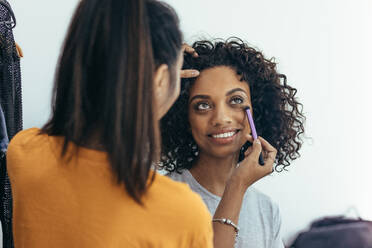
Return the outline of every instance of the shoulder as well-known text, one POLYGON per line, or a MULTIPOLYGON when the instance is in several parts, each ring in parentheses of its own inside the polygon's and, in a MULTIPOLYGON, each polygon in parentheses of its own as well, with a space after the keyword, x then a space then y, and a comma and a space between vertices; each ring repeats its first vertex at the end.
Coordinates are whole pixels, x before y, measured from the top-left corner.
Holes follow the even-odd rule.
POLYGON ((185 170, 184 170, 180 172, 172 171, 174 172, 167 172, 165 175, 169 178, 170 178, 175 181, 181 182, 188 183, 188 179, 186 175, 185 170))
POLYGON ((257 189, 253 187, 250 187, 247 191, 246 196, 253 197, 261 204, 264 205, 276 207, 277 205, 269 196, 257 189))
POLYGON ((212 247, 213 237, 212 218, 206 206, 199 195, 193 192, 187 184, 181 182, 177 182, 166 176, 157 174, 156 180, 162 195, 160 198, 164 199, 163 205, 166 206, 168 215, 167 219, 176 230, 183 230, 180 232, 175 232, 184 237, 187 237, 190 247, 212 247))
MULTIPOLYGON (((200 209, 204 212, 204 209, 208 214, 208 218, 210 218, 209 212, 207 210, 200 196, 192 191, 188 185, 182 181, 177 182, 173 178, 168 176, 169 175, 159 175, 158 173, 157 177, 159 186, 163 188, 167 193, 170 198, 168 199, 176 200, 182 202, 182 203, 187 205, 187 207, 196 207, 200 209)), ((190 212, 194 212, 196 211, 192 211, 190 212)))
POLYGON ((42 134, 40 129, 36 128, 31 128, 29 129, 23 130, 17 133, 11 140, 9 144, 9 148, 20 146, 26 146, 31 143, 38 142, 46 139, 47 137, 47 135, 46 134, 42 134))
POLYGON ((280 216, 278 204, 272 200, 269 196, 263 193, 257 189, 253 187, 250 187, 247 191, 246 195, 245 196, 245 201, 254 201, 256 206, 260 209, 261 212, 275 219, 279 218, 280 216))
POLYGON ((157 183, 160 189, 166 197, 166 201, 168 205, 169 209, 169 213, 174 213, 177 217, 177 219, 185 225, 188 226, 196 232, 199 231, 207 232, 211 231, 211 216, 206 206, 199 195, 193 192, 187 184, 181 182, 177 182, 167 176, 157 174, 156 177, 157 183))
POLYGON ((41 148, 46 145, 46 140, 47 142, 48 137, 46 134, 42 134, 38 128, 30 128, 32 129, 27 129, 19 132, 12 138, 9 144, 8 149, 7 156, 10 157, 14 154, 20 152, 24 154, 31 150, 35 148, 41 148))
POLYGON ((36 128, 32 128, 25 130, 21 131, 14 136, 10 142, 8 147, 7 154, 7 167, 9 176, 13 176, 19 173, 23 174, 25 172, 24 168, 28 168, 30 171, 43 166, 50 156, 51 153, 53 153, 53 159, 55 154, 50 150, 52 150, 49 143, 49 136, 40 132, 40 129, 36 128))

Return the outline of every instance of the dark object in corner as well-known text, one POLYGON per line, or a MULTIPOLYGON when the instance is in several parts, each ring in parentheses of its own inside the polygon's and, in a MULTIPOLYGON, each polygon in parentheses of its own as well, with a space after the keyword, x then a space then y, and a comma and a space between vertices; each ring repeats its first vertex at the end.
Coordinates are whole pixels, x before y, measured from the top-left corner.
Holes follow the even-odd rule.
POLYGON ((368 221, 360 219, 354 219, 346 218, 342 216, 330 217, 315 221, 311 225, 310 230, 300 233, 294 242, 290 247, 293 248, 372 248, 372 221, 368 221))
POLYGON ((0 219, 2 227, 3 237, 2 236, 3 241, 2 248, 14 248, 12 230, 12 200, 11 187, 6 168, 6 160, 7 136, 10 140, 16 133, 22 129, 22 113, 21 82, 20 59, 17 53, 12 30, 15 27, 16 21, 14 14, 9 3, 5 0, 0 0, 0 106, 3 111, 3 118, 1 122, 1 143, 0 166, 0 219))

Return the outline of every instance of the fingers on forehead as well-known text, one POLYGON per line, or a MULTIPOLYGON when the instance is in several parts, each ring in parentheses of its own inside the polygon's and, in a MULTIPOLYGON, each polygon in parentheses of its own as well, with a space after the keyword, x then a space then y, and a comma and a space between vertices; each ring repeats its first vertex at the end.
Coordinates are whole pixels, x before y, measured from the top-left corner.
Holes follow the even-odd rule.
POLYGON ((194 52, 195 50, 195 49, 188 45, 184 44, 183 47, 184 50, 188 52, 194 52))

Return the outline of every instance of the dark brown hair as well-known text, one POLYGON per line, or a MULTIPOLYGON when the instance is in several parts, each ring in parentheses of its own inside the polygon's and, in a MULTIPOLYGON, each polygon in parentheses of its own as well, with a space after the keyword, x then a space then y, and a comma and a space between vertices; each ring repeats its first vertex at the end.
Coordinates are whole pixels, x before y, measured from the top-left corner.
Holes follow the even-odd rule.
POLYGON ((182 44, 182 35, 179 29, 179 20, 173 9, 165 3, 151 0, 82 0, 75 13, 67 35, 57 69, 53 94, 51 118, 42 129, 42 133, 55 136, 64 136, 64 144, 62 156, 66 155, 66 150, 69 142, 73 142, 79 146, 88 146, 92 144, 99 144, 103 150, 107 152, 111 166, 119 184, 124 184, 125 189, 133 199, 140 203, 141 196, 146 192, 152 163, 157 159, 158 141, 158 128, 153 109, 153 72, 160 64, 168 64, 172 75, 182 44))
MULTIPOLYGON (((296 98, 296 89, 287 84, 286 76, 277 72, 275 61, 266 59, 262 53, 251 47, 238 38, 231 38, 226 40, 206 41, 197 41, 192 45, 200 56, 196 58, 185 54, 184 69, 194 68, 200 71, 217 66, 228 66, 241 76, 241 80, 249 84, 256 127, 258 135, 263 137, 278 150, 275 169, 281 171, 290 165, 290 161, 299 157, 299 153, 302 143, 301 136, 304 132, 304 124, 305 118, 302 112, 302 105, 296 98)), ((183 79, 181 85, 181 93, 179 98, 162 120, 161 126, 163 146, 162 153, 162 167, 168 171, 180 171, 184 169, 190 169, 198 155, 198 147, 192 136, 188 116, 189 91, 196 79, 183 79)), ((251 145, 247 142, 241 150, 239 160, 244 159, 243 152, 251 145)))

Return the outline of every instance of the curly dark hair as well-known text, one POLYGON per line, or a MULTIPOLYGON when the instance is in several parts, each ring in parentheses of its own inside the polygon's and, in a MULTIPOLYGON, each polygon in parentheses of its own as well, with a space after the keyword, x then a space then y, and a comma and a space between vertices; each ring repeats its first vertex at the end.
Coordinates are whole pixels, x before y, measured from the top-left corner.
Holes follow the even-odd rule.
MULTIPOLYGON (((217 66, 227 66, 235 70, 243 82, 248 82, 250 89, 255 123, 258 135, 263 137, 278 150, 276 160, 275 171, 280 172, 286 169, 290 162, 300 156, 299 151, 302 145, 301 136, 304 132, 304 124, 305 118, 302 112, 302 104, 298 102, 296 96, 297 90, 287 84, 286 75, 277 73, 275 59, 266 59, 261 52, 249 46, 241 39, 233 37, 226 40, 198 41, 192 44, 199 56, 195 58, 188 54, 184 56, 184 69, 196 69, 200 71, 217 66)), ((192 136, 188 116, 189 90, 197 79, 182 79, 180 97, 161 121, 162 147, 162 155, 160 167, 170 172, 175 171, 179 172, 183 169, 190 169, 198 155, 198 147, 192 136)), ((239 160, 244 159, 243 153, 251 144, 247 142, 242 149, 239 160)))

